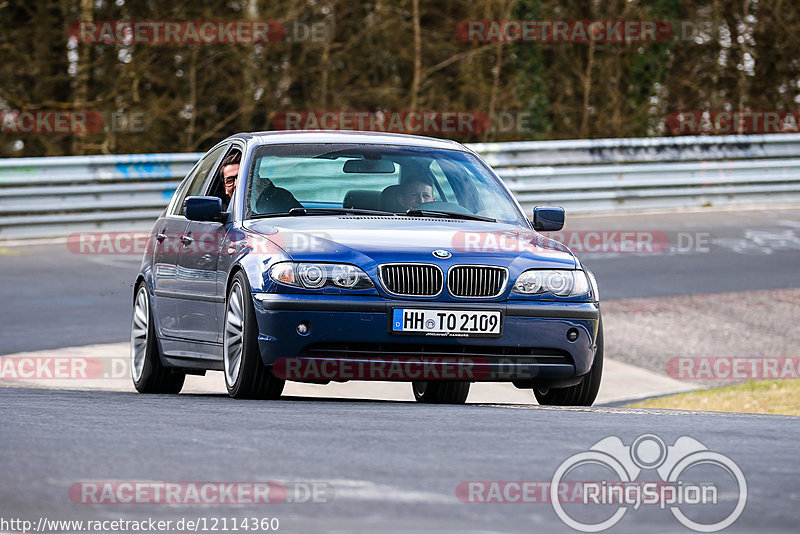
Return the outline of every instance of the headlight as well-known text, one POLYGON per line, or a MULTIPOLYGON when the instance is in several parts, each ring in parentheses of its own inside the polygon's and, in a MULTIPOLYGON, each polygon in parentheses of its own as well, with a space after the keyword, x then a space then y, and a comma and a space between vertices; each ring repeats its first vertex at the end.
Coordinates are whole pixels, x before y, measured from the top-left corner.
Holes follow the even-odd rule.
POLYGON ((269 275, 270 279, 279 284, 309 289, 319 289, 327 286, 331 286, 348 289, 366 289, 374 287, 372 282, 365 272, 359 268, 351 265, 341 264, 305 263, 280 262, 270 268, 269 275))
POLYGON ((530 295, 548 293, 561 297, 588 295, 590 287, 586 272, 578 270, 529 270, 522 273, 517 279, 512 291, 521 294, 530 295))
POLYGON ((299 275, 299 279, 303 287, 315 289, 323 287, 328 279, 324 266, 313 264, 300 264, 297 269, 299 275))
POLYGON ((524 294, 536 294, 544 291, 542 281, 542 271, 529 270, 522 273, 517 280, 516 284, 514 286, 513 291, 524 294))
POLYGON ((286 262, 287 263, 280 263, 273 265, 270 271, 270 278, 276 282, 284 285, 295 286, 299 286, 296 280, 294 264, 286 262))
POLYGON ((352 288, 358 284, 363 272, 359 268, 349 265, 334 265, 331 270, 331 279, 334 285, 345 288, 352 288))

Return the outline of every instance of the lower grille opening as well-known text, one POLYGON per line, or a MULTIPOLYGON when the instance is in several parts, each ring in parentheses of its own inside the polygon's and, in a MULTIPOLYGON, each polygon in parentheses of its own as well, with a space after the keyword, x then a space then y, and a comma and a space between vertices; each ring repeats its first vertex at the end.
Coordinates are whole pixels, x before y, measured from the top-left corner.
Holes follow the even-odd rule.
POLYGON ((411 345, 407 344, 338 343, 320 343, 310 345, 303 350, 300 356, 324 358, 363 359, 375 357, 392 358, 453 358, 466 357, 494 359, 504 357, 511 357, 521 362, 545 364, 573 364, 572 359, 568 352, 555 349, 520 347, 418 344, 411 345))

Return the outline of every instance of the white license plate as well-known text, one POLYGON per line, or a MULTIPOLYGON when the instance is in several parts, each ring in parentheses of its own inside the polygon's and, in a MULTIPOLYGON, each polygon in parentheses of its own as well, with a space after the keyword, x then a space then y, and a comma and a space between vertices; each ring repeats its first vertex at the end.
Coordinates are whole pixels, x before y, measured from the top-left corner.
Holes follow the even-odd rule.
POLYGON ((471 337, 496 337, 501 335, 502 327, 502 315, 500 311, 480 311, 407 308, 403 309, 393 308, 391 332, 397 334, 410 334, 432 336, 471 337))

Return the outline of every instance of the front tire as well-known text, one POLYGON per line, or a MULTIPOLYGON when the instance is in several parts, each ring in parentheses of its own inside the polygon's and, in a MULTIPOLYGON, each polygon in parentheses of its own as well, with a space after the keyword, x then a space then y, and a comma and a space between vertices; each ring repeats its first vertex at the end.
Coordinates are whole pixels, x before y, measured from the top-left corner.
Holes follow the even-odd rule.
POLYGON ((137 287, 132 321, 130 350, 131 356, 131 374, 134 386, 139 393, 167 393, 176 394, 180 392, 183 386, 186 373, 178 369, 164 366, 161 361, 159 347, 156 337, 152 311, 150 305, 148 289, 144 283, 140 283, 137 287))
POLYGON ((279 398, 286 382, 277 378, 263 362, 258 344, 258 328, 249 285, 243 273, 240 271, 235 274, 227 296, 223 341, 223 358, 225 382, 228 393, 232 398, 273 399, 279 398))
POLYGON ((593 363, 589 373, 583 376, 581 382, 573 386, 562 388, 533 388, 535 397, 540 405, 570 406, 591 406, 597 397, 602 377, 604 344, 603 337, 603 324, 600 320, 596 342, 597 347, 593 363))
POLYGON ((435 404, 464 404, 468 395, 470 387, 470 382, 460 381, 431 381, 423 382, 412 382, 414 395, 417 402, 435 404))

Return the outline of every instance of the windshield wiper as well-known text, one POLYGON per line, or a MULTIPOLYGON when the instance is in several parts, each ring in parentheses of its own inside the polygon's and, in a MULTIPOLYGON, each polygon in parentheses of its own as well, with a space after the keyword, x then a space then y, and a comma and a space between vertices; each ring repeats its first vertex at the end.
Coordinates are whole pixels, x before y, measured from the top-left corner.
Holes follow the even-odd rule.
POLYGON ((297 207, 291 209, 287 212, 256 214, 250 218, 261 218, 291 216, 321 215, 334 214, 363 215, 394 216, 398 214, 387 211, 364 209, 355 208, 317 207, 297 207))
POLYGON ((490 222, 497 222, 496 219, 472 214, 439 210, 419 209, 408 209, 405 213, 410 216, 438 216, 442 217, 490 222))

